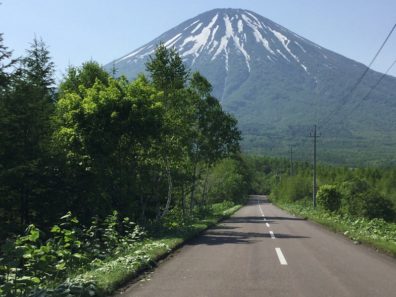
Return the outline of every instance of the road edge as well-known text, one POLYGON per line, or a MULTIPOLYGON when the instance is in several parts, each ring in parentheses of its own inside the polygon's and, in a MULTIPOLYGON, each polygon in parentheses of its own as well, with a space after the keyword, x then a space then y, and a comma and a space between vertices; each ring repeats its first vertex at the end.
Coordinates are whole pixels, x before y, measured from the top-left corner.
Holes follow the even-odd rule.
POLYGON ((226 219, 230 217, 243 207, 246 205, 244 204, 238 204, 224 211, 223 210, 223 215, 218 218, 213 222, 209 222, 205 227, 198 229, 185 238, 176 241, 170 244, 168 249, 157 254, 148 262, 142 263, 142 265, 138 268, 123 282, 118 285, 116 289, 112 292, 106 292, 102 293, 102 296, 109 296, 116 297, 122 294, 130 287, 140 280, 144 278, 148 273, 153 271, 162 263, 169 259, 179 250, 190 241, 197 237, 210 228, 217 225, 226 219))
POLYGON ((277 207, 286 212, 294 216, 302 219, 314 224, 314 225, 324 229, 338 235, 352 243, 356 245, 361 245, 378 254, 382 254, 383 255, 391 258, 396 260, 396 252, 385 248, 379 243, 361 236, 355 240, 350 233, 345 234, 345 232, 351 231, 345 227, 341 225, 337 227, 333 224, 327 224, 327 222, 319 220, 314 217, 306 216, 300 216, 300 214, 296 212, 291 211, 282 205, 271 199, 267 197, 270 202, 277 207))

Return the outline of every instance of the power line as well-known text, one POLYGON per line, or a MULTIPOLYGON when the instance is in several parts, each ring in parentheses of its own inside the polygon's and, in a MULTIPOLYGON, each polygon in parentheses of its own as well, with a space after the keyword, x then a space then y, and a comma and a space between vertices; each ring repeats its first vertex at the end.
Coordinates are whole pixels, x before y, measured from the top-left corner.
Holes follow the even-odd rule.
POLYGON ((362 74, 358 79, 351 89, 346 95, 342 97, 341 104, 329 114, 327 118, 325 118, 321 123, 317 124, 323 128, 323 127, 328 124, 328 123, 333 117, 346 103, 349 96, 354 92, 366 75, 370 69, 370 68, 375 61, 379 54, 382 50, 390 37, 395 29, 396 28, 396 24, 395 24, 380 47, 371 61, 362 74))
MULTIPOLYGON (((351 109, 349 113, 349 115, 359 108, 360 106, 370 95, 375 88, 376 90, 376 88, 387 75, 394 65, 396 65, 396 58, 393 62, 381 76, 377 81, 369 90, 366 94, 366 95, 362 97, 360 101, 356 104, 356 106, 351 109)), ((342 121, 341 122, 342 124, 342 121)))
POLYGON ((362 103, 362 102, 366 100, 374 89, 378 86, 388 73, 393 67, 396 63, 396 58, 391 65, 388 68, 385 73, 383 73, 381 77, 378 80, 375 85, 374 84, 363 98, 362 98, 351 112, 352 112, 358 108, 362 103))

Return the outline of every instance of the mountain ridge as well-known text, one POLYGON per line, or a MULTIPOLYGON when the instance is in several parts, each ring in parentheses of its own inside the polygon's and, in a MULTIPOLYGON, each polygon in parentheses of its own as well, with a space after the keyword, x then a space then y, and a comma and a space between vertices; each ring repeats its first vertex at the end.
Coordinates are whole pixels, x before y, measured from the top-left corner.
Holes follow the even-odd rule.
MULTIPOLYGON (((244 136, 244 150, 277 155, 285 154, 288 143, 298 144, 305 150, 307 129, 317 122, 319 117, 325 117, 341 104, 341 98, 347 93, 366 68, 366 65, 327 49, 250 10, 238 9, 213 9, 185 21, 151 41, 105 66, 108 71, 113 67, 131 79, 144 70, 144 63, 160 41, 168 47, 173 47, 178 51, 186 65, 194 70, 199 70, 213 84, 214 94, 221 102, 225 109, 236 116, 244 136)), ((392 100, 396 95, 395 78, 388 75, 357 110, 352 110, 359 99, 363 97, 382 74, 370 69, 358 89, 353 93, 343 110, 352 112, 352 116, 340 121, 332 121, 327 129, 324 141, 339 152, 329 154, 326 159, 330 160, 340 155, 340 149, 350 151, 358 144, 366 147, 375 140, 383 144, 385 139, 396 144, 396 135, 390 131, 395 130, 396 124, 392 119, 392 113, 396 111, 396 106, 392 100), (378 127, 388 123, 392 124, 378 133, 378 127), (372 116, 374 110, 378 115, 372 116)), ((386 146, 382 145, 377 151, 385 154, 383 159, 394 161, 394 157, 386 146)), ((362 155, 362 160, 377 161, 368 153, 362 155)))

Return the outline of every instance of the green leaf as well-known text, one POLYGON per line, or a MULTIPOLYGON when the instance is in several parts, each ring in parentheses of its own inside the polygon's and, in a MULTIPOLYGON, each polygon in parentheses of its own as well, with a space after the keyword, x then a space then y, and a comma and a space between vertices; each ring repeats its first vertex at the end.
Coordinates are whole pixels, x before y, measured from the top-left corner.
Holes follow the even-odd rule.
POLYGON ((68 213, 60 218, 62 220, 64 220, 70 218, 72 214, 71 214, 70 210, 69 212, 66 212, 68 213))
POLYGON ((84 258, 84 256, 82 254, 78 253, 74 253, 72 256, 75 258, 80 259, 84 258))
POLYGON ((30 241, 35 242, 39 237, 39 231, 36 229, 32 229, 30 232, 30 233, 28 237, 30 241))
POLYGON ((66 268, 66 264, 63 262, 58 264, 54 267, 59 271, 61 271, 65 269, 66 268))
POLYGON ((51 229, 51 233, 60 233, 61 229, 58 225, 54 225, 51 229))

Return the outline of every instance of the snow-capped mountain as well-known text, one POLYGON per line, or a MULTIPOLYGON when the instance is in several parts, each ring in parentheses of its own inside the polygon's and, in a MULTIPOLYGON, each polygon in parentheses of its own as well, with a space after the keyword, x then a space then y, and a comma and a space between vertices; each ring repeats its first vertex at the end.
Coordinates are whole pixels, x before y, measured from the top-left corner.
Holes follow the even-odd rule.
POLYGON ((201 14, 182 23, 150 42, 105 66, 109 71, 115 66, 118 75, 124 74, 131 79, 145 70, 145 63, 160 42, 177 50, 187 66, 202 73, 213 84, 215 96, 220 99, 225 109, 235 114, 245 137, 245 148, 279 152, 279 147, 287 142, 299 143, 302 137, 313 124, 329 114, 337 107, 342 105, 341 111, 329 125, 326 132, 329 137, 337 135, 337 139, 344 139, 352 144, 357 140, 369 143, 373 140, 365 136, 376 132, 379 127, 387 123, 385 130, 396 130, 396 122, 393 115, 396 111, 396 78, 387 76, 356 111, 354 107, 382 74, 370 70, 362 82, 344 105, 344 96, 365 69, 364 65, 326 49, 271 21, 251 11, 240 9, 216 9, 201 14))
MULTIPOLYGON (((149 55, 153 53, 156 46, 162 41, 167 47, 173 47, 178 51, 188 66, 201 70, 211 64, 221 75, 224 79, 223 83, 213 80, 217 95, 221 98, 225 97, 227 76, 234 70, 237 63, 243 65, 238 65, 238 71, 244 72, 246 77, 253 71, 265 64, 290 64, 309 74, 309 70, 307 66, 311 57, 307 56, 307 50, 311 56, 320 55, 327 59, 326 54, 320 52, 326 50, 273 22, 248 10, 236 9, 217 9, 202 14, 179 25, 163 34, 147 44, 120 58, 107 65, 108 69, 114 66, 119 72, 133 78, 138 73, 144 70, 144 63, 149 55), (223 65, 218 70, 219 64, 223 65)), ((331 61, 329 61, 327 66, 331 68, 331 61)), ((208 72, 206 75, 212 76, 208 72)))

